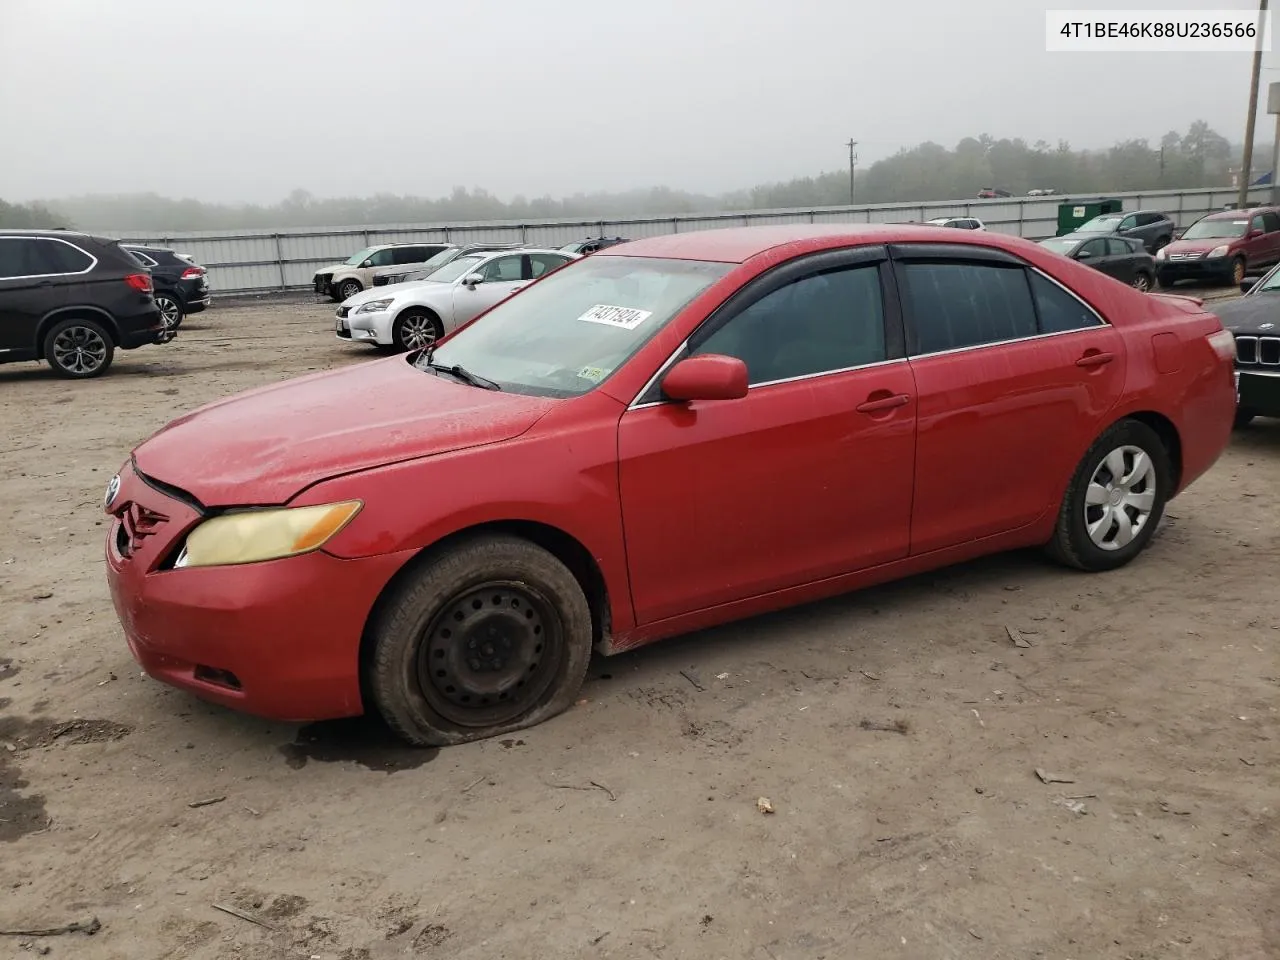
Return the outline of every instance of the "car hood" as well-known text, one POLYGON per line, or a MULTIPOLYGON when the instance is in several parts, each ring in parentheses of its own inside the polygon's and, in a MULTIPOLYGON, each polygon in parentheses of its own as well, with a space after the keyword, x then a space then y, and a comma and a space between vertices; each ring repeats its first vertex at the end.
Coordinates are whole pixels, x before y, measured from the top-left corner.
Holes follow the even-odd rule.
POLYGON ((1233 333, 1250 335, 1261 334, 1280 335, 1280 291, 1259 293, 1211 304, 1211 311, 1218 316, 1224 327, 1233 333))
POLYGON ((449 284, 427 280, 411 282, 374 287, 356 294, 342 302, 342 306, 353 309, 373 301, 399 298, 438 291, 448 290, 449 284))
POLYGON ((325 266, 316 269, 313 274, 313 277, 322 274, 333 274, 345 270, 357 269, 345 263, 337 263, 325 266))
POLYGON ((1176 240, 1165 247, 1166 255, 1173 253, 1206 253, 1218 247, 1235 243, 1240 238, 1209 238, 1211 239, 1176 240))
POLYGON ((508 440, 525 432, 558 401, 472 387, 415 368, 403 357, 392 357, 287 381, 211 403, 171 422, 134 450, 136 468, 154 479, 186 491, 206 506, 283 504, 306 487, 324 479, 368 468, 508 440))

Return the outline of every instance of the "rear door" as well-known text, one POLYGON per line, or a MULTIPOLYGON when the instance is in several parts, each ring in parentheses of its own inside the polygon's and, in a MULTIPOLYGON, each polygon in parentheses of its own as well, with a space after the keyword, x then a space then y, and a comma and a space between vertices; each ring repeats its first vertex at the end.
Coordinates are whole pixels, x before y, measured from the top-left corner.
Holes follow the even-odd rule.
POLYGON ((1105 272, 1111 276, 1128 284, 1132 284, 1136 277, 1135 267, 1138 254, 1134 251, 1145 249, 1140 237, 1126 238, 1117 236, 1106 238, 1107 251, 1105 272))
POLYGON ((891 247, 906 322, 907 340, 919 403, 911 553, 921 554, 1017 529, 1054 510, 1080 457, 1102 429, 1124 386, 1124 345, 1120 334, 1065 287, 1002 251, 946 245, 904 244, 891 247))
POLYGON ((34 356, 39 323, 44 316, 67 302, 67 279, 57 276, 59 269, 46 255, 42 239, 6 236, 0 238, 0 360, 34 356))

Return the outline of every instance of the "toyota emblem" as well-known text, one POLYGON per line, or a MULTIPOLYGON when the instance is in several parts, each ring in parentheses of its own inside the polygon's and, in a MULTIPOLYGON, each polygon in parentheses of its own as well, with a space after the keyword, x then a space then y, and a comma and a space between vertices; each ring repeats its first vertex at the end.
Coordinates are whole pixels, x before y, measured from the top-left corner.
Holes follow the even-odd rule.
POLYGON ((121 478, 117 473, 109 482, 106 488, 103 503, 104 511, 109 512, 117 497, 121 486, 121 478))

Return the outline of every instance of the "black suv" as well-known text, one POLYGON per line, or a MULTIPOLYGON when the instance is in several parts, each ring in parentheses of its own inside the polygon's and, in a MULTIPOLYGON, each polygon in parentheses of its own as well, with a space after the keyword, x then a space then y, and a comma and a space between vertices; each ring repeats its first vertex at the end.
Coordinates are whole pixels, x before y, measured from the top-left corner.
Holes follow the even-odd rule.
POLYGON ((66 231, 50 230, 0 230, 0 362, 44 359, 59 376, 81 379, 102 375, 109 368, 116 348, 127 349, 171 340, 174 332, 166 328, 154 298, 152 279, 133 256, 121 248, 118 241, 66 231))
POLYGON ((152 277, 155 301, 168 328, 177 330, 186 315, 202 311, 208 307, 211 301, 206 268, 168 248, 122 243, 122 247, 135 257, 141 264, 149 269, 152 277))

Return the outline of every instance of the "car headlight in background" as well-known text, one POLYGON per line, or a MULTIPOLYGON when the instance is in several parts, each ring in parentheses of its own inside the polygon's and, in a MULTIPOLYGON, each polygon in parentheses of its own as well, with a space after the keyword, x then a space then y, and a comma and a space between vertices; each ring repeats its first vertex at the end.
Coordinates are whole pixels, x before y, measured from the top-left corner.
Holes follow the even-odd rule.
POLYGON ((1229 245, 1221 245, 1209 251, 1206 257, 1213 258, 1225 256, 1229 250, 1229 245))
POLYGON ((1166 249, 1162 247, 1156 251, 1154 255, 1155 259, 1160 260, 1166 259, 1166 249))
POLYGON ((323 505, 246 511, 226 514, 207 520, 192 531, 174 564, 175 568, 200 567, 251 563, 294 556, 319 549, 346 526, 362 508, 362 501, 355 500, 323 505))
POLYGON ((357 309, 355 313, 363 313, 380 312, 385 310, 394 302, 392 297, 368 302, 357 309))

